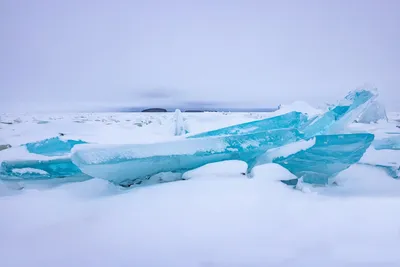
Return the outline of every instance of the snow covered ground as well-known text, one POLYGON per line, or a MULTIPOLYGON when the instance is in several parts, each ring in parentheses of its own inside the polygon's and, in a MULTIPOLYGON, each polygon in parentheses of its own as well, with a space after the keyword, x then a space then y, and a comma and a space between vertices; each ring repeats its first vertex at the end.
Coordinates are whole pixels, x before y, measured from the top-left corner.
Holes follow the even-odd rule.
MULTIPOLYGON (((277 181, 291 178, 291 174, 278 165, 270 164, 256 170, 250 179, 241 174, 247 168, 243 162, 233 161, 212 164, 187 173, 188 180, 130 189, 125 189, 111 185, 101 179, 92 179, 81 182, 63 184, 56 181, 50 186, 32 183, 24 185, 26 189, 16 190, 0 182, 0 266, 10 267, 151 266, 215 267, 314 266, 380 266, 400 266, 400 215, 397 211, 400 206, 400 181, 393 179, 381 170, 367 166, 355 165, 337 176, 337 186, 327 187, 312 187, 304 185, 302 190, 295 190, 277 181)), ((73 139, 80 138, 90 142, 105 143, 147 143, 176 138, 173 113, 154 114, 134 113, 93 113, 89 114, 1 114, 0 142, 14 146, 55 136, 61 133, 73 139)), ((190 134, 272 116, 272 113, 184 113, 185 124, 190 134)), ((366 129, 378 133, 385 131, 385 124, 355 125, 354 130, 366 129)), ((391 120, 400 119, 400 113, 388 113, 391 120)))

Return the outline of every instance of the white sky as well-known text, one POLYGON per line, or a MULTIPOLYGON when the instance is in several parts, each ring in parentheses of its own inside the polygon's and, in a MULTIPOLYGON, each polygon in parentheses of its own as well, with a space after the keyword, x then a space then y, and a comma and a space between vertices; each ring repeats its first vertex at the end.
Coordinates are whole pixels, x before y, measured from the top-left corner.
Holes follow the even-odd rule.
POLYGON ((274 107, 281 103, 303 100, 315 105, 333 101, 344 96, 348 91, 367 83, 378 87, 381 94, 380 100, 391 110, 400 110, 400 1, 392 0, 278 1, 161 1, 43 0, 0 0, 0 106, 7 109, 27 107, 31 105, 73 105, 79 102, 92 103, 125 103, 135 105, 145 105, 148 98, 169 94, 168 101, 220 101, 252 103, 257 106, 274 107))

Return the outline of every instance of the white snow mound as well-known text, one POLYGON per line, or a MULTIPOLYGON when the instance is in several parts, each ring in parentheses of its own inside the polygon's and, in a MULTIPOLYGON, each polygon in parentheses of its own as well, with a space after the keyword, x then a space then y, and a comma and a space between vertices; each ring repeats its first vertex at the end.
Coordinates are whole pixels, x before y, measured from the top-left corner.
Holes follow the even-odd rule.
POLYGON ((288 113, 294 111, 300 112, 309 116, 309 117, 313 117, 322 113, 323 111, 316 108, 315 108, 307 103, 302 101, 296 101, 292 103, 287 105, 281 105, 278 111, 275 111, 279 114, 283 114, 288 113))
POLYGON ((216 176, 221 177, 232 177, 243 176, 242 173, 246 173, 247 169, 247 163, 243 161, 237 160, 229 160, 225 161, 207 164, 203 166, 190 171, 184 173, 182 177, 184 179, 189 179, 201 177, 212 177, 216 176))
POLYGON ((293 174, 283 167, 277 164, 273 163, 267 163, 269 164, 265 164, 259 165, 253 168, 251 174, 252 177, 258 179, 267 179, 276 181, 297 179, 295 178, 298 178, 293 174))

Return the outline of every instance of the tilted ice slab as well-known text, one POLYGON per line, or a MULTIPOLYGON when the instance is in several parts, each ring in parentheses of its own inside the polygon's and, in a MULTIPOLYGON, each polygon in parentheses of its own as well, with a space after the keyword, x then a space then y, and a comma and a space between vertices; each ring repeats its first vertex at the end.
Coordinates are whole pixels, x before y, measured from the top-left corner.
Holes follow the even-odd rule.
POLYGON ((241 124, 239 124, 207 132, 201 133, 194 135, 186 137, 189 138, 193 138, 208 137, 230 135, 244 134, 248 134, 266 131, 278 129, 294 128, 294 129, 298 128, 302 125, 308 120, 307 116, 299 112, 294 111, 285 114, 261 120, 253 121, 241 124))
POLYGON ((323 114, 311 120, 302 127, 301 130, 304 134, 306 139, 311 138, 316 135, 337 133, 343 131, 346 125, 352 122, 357 119, 374 99, 378 96, 377 92, 361 89, 363 90, 358 90, 352 91, 336 106, 323 114))
POLYGON ((311 147, 293 154, 286 156, 282 156, 272 159, 272 162, 280 165, 287 169, 297 177, 302 179, 305 183, 322 184, 327 184, 330 178, 336 175, 359 161, 374 139, 374 134, 362 133, 358 134, 324 135, 315 136, 315 144, 311 147))
POLYGON ((28 143, 24 145, 30 153, 38 154, 42 155, 51 156, 56 156, 63 155, 69 153, 74 146, 78 144, 82 144, 87 143, 81 140, 63 140, 58 137, 54 137, 52 138, 46 139, 36 142, 28 143))
POLYGON ((162 172, 184 172, 201 166, 209 163, 227 160, 242 160, 246 162, 251 161, 269 149, 281 146, 301 139, 301 134, 296 130, 291 130, 283 129, 249 134, 200 138, 184 139, 162 143, 146 144, 120 145, 93 145, 87 144, 74 147, 71 158, 73 163, 77 165, 84 173, 91 176, 108 180, 120 184, 130 183, 134 185, 138 181, 144 181, 153 175, 162 172))

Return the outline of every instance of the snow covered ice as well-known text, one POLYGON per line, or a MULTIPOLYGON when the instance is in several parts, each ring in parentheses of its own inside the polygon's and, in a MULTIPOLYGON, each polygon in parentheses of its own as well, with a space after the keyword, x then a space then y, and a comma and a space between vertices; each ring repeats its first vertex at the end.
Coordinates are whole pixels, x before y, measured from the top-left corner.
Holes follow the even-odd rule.
MULTIPOLYGON (((352 121, 354 113, 347 117, 344 109, 335 111, 345 133, 312 134, 306 139, 301 131, 306 123, 279 129, 259 130, 249 127, 245 133, 219 133, 212 137, 196 137, 197 134, 210 133, 226 128, 234 129, 246 123, 273 120, 279 115, 304 117, 285 106, 287 114, 280 110, 273 113, 180 113, 190 134, 176 135, 176 113, 156 114, 128 113, 54 114, 5 114, 0 117, 9 122, 16 120, 21 122, 1 125, 2 142, 13 146, 0 152, 0 159, 4 176, 0 181, 0 265, 9 267, 164 266, 193 267, 224 266, 328 266, 400 266, 400 216, 396 211, 400 204, 400 182, 387 170, 398 171, 400 166, 398 150, 392 145, 400 131, 396 126, 397 113, 387 113, 388 119, 369 124, 352 121), (37 143, 58 136, 60 132, 64 133, 63 140, 81 140, 88 143, 73 145, 71 157, 69 148, 42 154, 32 153, 24 144, 37 143), (140 171, 147 177, 138 187, 124 188, 107 181, 112 177, 131 178, 140 171), (307 183, 307 175, 298 174, 314 168, 329 185, 317 186, 307 183), (174 169, 174 158, 191 159, 188 169, 174 169), (255 154, 265 161, 253 167, 250 173, 246 173, 255 154), (63 173, 62 164, 89 175, 63 173), (205 155, 212 157, 218 154, 218 162, 198 161, 205 155), (286 135, 270 135, 274 142, 266 142, 266 133, 286 133, 286 135), (154 157, 161 159, 162 173, 153 161, 154 157), (148 169, 135 162, 143 159, 148 160, 148 169), (288 186, 280 181, 288 182, 300 179, 296 186, 288 186), (132 166, 125 170, 121 160, 132 166), (49 175, 58 173, 64 178, 49 175), (56 162, 55 168, 48 167, 56 162), (339 165, 333 160, 341 160, 339 165)), ((322 110, 304 115, 306 121, 325 112, 322 110)), ((322 125, 325 131, 333 131, 329 122, 322 125)), ((355 109, 361 115, 364 105, 355 109)))
POLYGON ((278 147, 301 139, 300 133, 296 130, 275 130, 249 134, 210 137, 204 138, 181 139, 167 142, 148 144, 124 145, 81 145, 74 148, 72 155, 72 160, 84 173, 94 177, 102 178, 117 183, 124 183, 130 181, 144 180, 148 177, 160 172, 168 172, 172 171, 179 172, 190 170, 201 166, 205 164, 225 160, 242 160, 248 162, 254 160, 268 149, 278 147))

